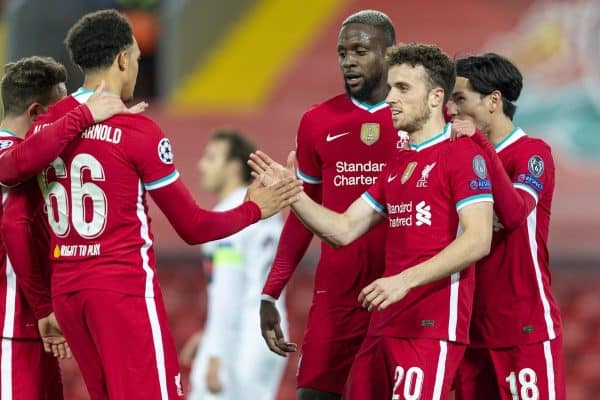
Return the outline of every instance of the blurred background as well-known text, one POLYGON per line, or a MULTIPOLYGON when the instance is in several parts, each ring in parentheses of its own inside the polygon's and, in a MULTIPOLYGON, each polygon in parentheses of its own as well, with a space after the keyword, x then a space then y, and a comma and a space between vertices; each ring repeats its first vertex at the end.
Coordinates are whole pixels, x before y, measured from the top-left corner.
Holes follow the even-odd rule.
MULTIPOLYGON (((338 29, 346 15, 370 7, 387 13, 396 25, 398 42, 435 42, 453 57, 492 51, 504 54, 519 66, 526 79, 515 120, 529 135, 542 137, 552 145, 557 168, 550 241, 554 293, 562 308, 569 400, 600 399, 600 2, 596 0, 510 0, 400 1, 378 0, 120 0, 0 0, 3 18, 0 27, 0 59, 2 63, 31 55, 52 55, 69 67, 71 91, 81 84, 81 75, 69 61, 63 42, 68 27, 86 12, 111 6, 126 12, 143 53, 136 92, 138 99, 149 99, 152 105, 148 114, 157 121, 172 140, 178 170, 203 207, 213 207, 215 198, 199 189, 196 163, 212 130, 225 125, 243 129, 266 151, 281 160, 295 146, 295 133, 300 116, 306 108, 340 93, 344 89, 335 51, 338 29)), ((152 211, 161 283, 177 346, 181 346, 191 333, 203 325, 206 304, 199 249, 185 246, 155 207, 152 211)), ((305 321, 312 294, 312 277, 319 249, 314 242, 287 291, 292 340, 301 343, 305 321)), ((88 399, 74 362, 63 363, 67 400, 88 399)), ((291 357, 278 399, 294 399, 296 356, 291 357)))

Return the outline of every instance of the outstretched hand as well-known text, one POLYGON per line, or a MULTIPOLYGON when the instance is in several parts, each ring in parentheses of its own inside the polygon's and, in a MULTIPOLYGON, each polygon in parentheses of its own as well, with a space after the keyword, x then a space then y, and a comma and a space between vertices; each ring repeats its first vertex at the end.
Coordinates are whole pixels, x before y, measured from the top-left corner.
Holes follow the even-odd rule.
POLYGON ((473 121, 469 120, 457 119, 452 120, 452 125, 450 139, 452 141, 464 136, 471 137, 476 133, 476 127, 473 121))
POLYGON ((56 358, 63 359, 70 359, 72 356, 69 346, 65 339, 53 312, 46 317, 38 320, 38 327, 45 351, 53 354, 56 358))
POLYGON ((260 180, 265 186, 269 186, 282 180, 288 178, 295 176, 295 151, 291 151, 288 156, 285 167, 275 161, 265 153, 259 150, 250 155, 250 160, 248 160, 248 164, 252 169, 252 176, 260 180))
POLYGON ((289 353, 295 352, 297 348, 296 344, 285 340, 283 332, 280 325, 281 321, 280 315, 274 303, 270 301, 262 300, 260 308, 260 323, 262 336, 270 350, 274 353, 286 358, 289 353))
POLYGON ((149 105, 145 102, 141 102, 129 108, 125 105, 119 96, 111 92, 105 91, 106 81, 102 80, 94 92, 85 103, 89 109, 93 117, 95 123, 103 121, 117 114, 132 114, 144 112, 149 105))
POLYGON ((261 219, 268 218, 281 210, 297 201, 302 190, 302 182, 294 177, 288 177, 277 181, 269 185, 266 185, 265 179, 259 178, 254 180, 248 188, 246 195, 246 199, 251 201, 258 205, 261 211, 261 219))

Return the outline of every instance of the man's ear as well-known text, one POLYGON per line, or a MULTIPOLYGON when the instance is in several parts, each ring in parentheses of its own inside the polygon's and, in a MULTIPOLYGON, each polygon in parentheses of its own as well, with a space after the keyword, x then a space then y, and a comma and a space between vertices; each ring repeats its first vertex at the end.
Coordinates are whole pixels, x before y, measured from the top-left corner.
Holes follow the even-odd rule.
POLYGON ((444 89, 440 87, 436 87, 430 91, 430 103, 432 107, 436 108, 444 104, 444 89))
POLYGON ((494 112, 500 107, 501 110, 502 106, 502 101, 503 101, 501 92, 497 90, 493 90, 487 97, 488 97, 488 105, 490 112, 490 113, 494 112))
POLYGON ((117 64, 119 68, 120 71, 124 71, 127 68, 128 64, 128 52, 127 50, 123 50, 117 54, 117 64))
POLYGON ((27 110, 27 114, 31 120, 32 121, 36 121, 39 116, 46 113, 48 111, 48 107, 36 102, 33 103, 28 106, 27 110))

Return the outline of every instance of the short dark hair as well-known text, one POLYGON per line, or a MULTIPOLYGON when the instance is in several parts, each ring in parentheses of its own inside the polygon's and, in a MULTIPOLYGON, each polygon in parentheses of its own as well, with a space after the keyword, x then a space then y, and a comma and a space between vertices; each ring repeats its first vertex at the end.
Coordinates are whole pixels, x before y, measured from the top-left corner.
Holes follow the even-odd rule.
POLYGON ((352 23, 367 25, 374 27, 382 33, 387 47, 394 45, 396 41, 395 29, 391 20, 386 14, 376 10, 363 10, 351 15, 342 22, 342 27, 352 23))
POLYGON ((65 83, 67 79, 67 73, 65 67, 52 58, 48 57, 32 56, 5 65, 5 73, 1 82, 1 94, 4 111, 4 115, 9 115, 14 116, 22 114, 32 103, 37 102, 44 105, 48 105, 51 100, 55 86, 61 83, 65 83))
POLYGON ((393 46, 387 50, 386 61, 389 67, 397 65, 408 64, 414 67, 419 65, 423 66, 427 74, 430 89, 440 86, 444 91, 444 104, 448 101, 454 87, 456 77, 455 62, 437 46, 426 44, 412 43, 410 44, 393 46))
POLYGON ((213 141, 224 141, 229 144, 229 148, 227 158, 229 160, 239 160, 242 166, 242 178, 245 183, 249 183, 252 179, 251 173, 252 171, 247 162, 250 156, 250 154, 256 151, 256 146, 250 139, 239 130, 230 128, 219 128, 213 135, 210 140, 213 141))
POLYGON ((71 27, 66 36, 65 42, 74 63, 79 66, 85 71, 107 68, 112 64, 115 58, 120 52, 133 44, 133 36, 132 29, 127 19, 115 9, 109 9, 86 14, 71 27))
POLYGON ((516 105, 512 104, 519 98, 523 85, 523 79, 522 75, 516 66, 506 58, 495 53, 487 53, 482 55, 463 58, 456 61, 457 76, 467 78, 472 89, 485 97, 497 89, 501 93, 503 101, 503 113, 512 120, 516 111, 516 105))

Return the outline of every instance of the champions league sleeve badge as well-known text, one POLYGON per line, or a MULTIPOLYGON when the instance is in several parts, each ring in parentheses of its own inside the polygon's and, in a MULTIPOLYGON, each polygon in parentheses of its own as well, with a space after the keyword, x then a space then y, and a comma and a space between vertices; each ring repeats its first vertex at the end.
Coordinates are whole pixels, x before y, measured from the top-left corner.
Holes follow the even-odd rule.
POLYGON ((543 174, 544 168, 544 163, 542 158, 538 155, 534 155, 529 159, 528 164, 528 169, 531 174, 537 178, 538 178, 543 174))
POLYGON ((166 164, 173 164, 173 154, 171 144, 168 138, 162 138, 158 144, 158 155, 161 161, 166 164))
POLYGON ((486 164, 484 158, 480 155, 476 155, 473 159, 472 163, 472 167, 474 172, 476 176, 482 179, 486 178, 487 174, 487 169, 486 164))

